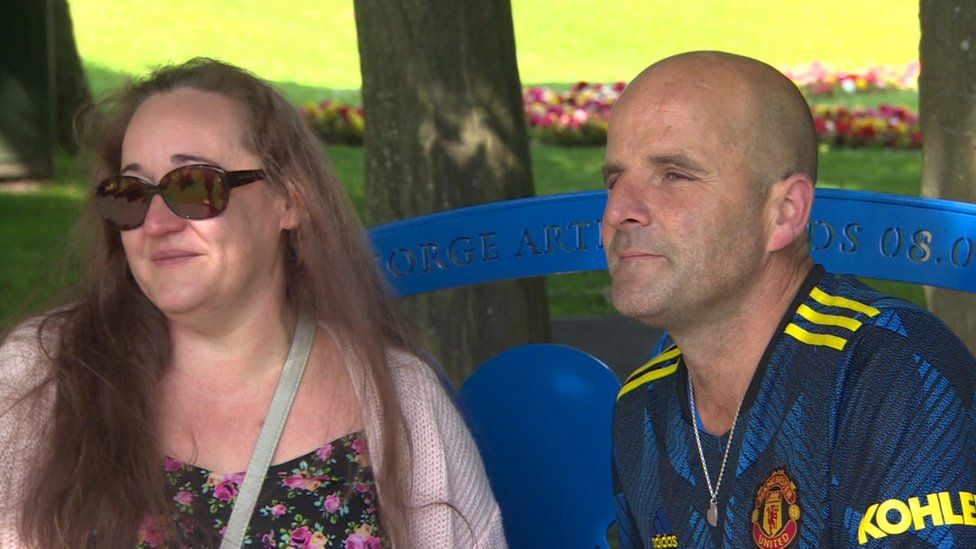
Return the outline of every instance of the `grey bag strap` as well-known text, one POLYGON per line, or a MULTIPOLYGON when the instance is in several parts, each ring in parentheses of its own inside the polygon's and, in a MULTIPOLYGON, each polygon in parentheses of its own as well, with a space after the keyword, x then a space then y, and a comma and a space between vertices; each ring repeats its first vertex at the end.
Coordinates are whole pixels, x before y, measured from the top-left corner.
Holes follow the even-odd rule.
POLYGON ((234 549, 242 546, 247 528, 255 505, 294 399, 307 363, 315 333, 316 322, 309 310, 303 309, 300 315, 286 361, 279 379, 261 431, 248 466, 220 546, 221 549, 234 549))

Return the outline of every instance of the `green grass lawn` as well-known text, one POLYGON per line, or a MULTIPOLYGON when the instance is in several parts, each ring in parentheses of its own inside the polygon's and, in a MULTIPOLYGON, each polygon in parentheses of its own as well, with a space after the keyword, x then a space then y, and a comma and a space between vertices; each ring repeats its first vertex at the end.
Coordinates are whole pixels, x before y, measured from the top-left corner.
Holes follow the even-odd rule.
POLYGON ((876 107, 882 104, 901 105, 910 107, 913 111, 918 112, 918 92, 914 90, 882 92, 861 93, 854 95, 839 94, 841 95, 813 97, 809 101, 814 104, 842 104, 854 107, 876 107))
POLYGON ((33 306, 48 298, 56 289, 64 287, 72 280, 74 272, 70 274, 61 266, 69 249, 69 232, 77 219, 81 201, 80 192, 73 187, 60 186, 28 193, 13 193, 0 192, 0 239, 5 243, 0 248, 0 264, 5 266, 0 272, 0 332, 12 318, 23 316, 33 306))
MULTIPOLYGON (((697 49, 720 49, 753 56, 780 67, 822 61, 849 68, 877 65, 903 65, 918 58, 919 29, 917 0, 822 0, 818 2, 785 2, 774 0, 701 0, 679 4, 669 0, 564 0, 558 1, 512 0, 520 76, 526 84, 629 80, 647 64, 670 54, 697 49)), ((125 73, 142 73, 149 66, 201 55, 221 58, 250 69, 282 86, 297 103, 326 98, 357 99, 361 80, 352 0, 293 0, 286 2, 235 0, 145 2, 138 0, 70 0, 76 40, 96 91, 117 85, 125 73)))

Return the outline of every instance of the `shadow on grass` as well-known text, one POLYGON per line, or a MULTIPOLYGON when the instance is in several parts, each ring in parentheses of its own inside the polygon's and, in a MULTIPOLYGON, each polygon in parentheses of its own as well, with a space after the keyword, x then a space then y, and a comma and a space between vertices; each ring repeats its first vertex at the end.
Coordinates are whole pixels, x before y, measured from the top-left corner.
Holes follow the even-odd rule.
POLYGON ((834 150, 821 153, 818 182, 818 186, 871 191, 918 196, 920 192, 921 172, 921 151, 893 151, 866 149, 858 150, 834 150))
MULTIPOLYGON (((317 102, 326 99, 338 101, 348 104, 361 104, 360 89, 343 89, 312 86, 294 82, 272 82, 291 101, 299 106, 311 102, 317 102)), ((89 62, 84 62, 84 70, 94 97, 100 97, 106 92, 117 89, 123 85, 131 75, 97 63, 89 62)))
POLYGON ((32 192, 17 193, 0 190, 0 243, 0 265, 11 266, 0 270, 0 332, 12 321, 44 309, 49 300, 78 279, 78 269, 71 267, 72 261, 68 259, 72 250, 72 227, 77 223, 82 205, 81 194, 69 188, 59 187, 32 192))
POLYGON ((906 106, 918 113, 918 92, 914 90, 901 90, 899 91, 875 92, 860 92, 856 94, 849 94, 841 93, 830 95, 813 97, 809 99, 812 104, 841 104, 856 107, 867 107, 872 108, 884 104, 906 106))

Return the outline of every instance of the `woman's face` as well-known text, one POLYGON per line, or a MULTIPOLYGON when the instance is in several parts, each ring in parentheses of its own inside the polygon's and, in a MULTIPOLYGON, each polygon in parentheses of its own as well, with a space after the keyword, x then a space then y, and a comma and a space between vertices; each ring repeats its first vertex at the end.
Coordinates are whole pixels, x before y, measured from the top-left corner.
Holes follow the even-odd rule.
MULTIPOLYGON (((209 316, 252 312, 274 300, 284 300, 284 230, 297 228, 297 217, 285 198, 263 180, 232 189, 226 210, 215 217, 202 220, 188 220, 175 215, 159 196, 154 196, 142 226, 121 232, 125 254, 136 281, 148 298, 169 318, 209 316)), ((223 95, 186 88, 150 96, 136 111, 126 130, 122 150, 121 173, 138 177, 152 184, 174 168, 191 164, 208 164, 230 171, 262 168, 257 158, 243 146, 244 132, 240 107, 235 101, 223 95)))

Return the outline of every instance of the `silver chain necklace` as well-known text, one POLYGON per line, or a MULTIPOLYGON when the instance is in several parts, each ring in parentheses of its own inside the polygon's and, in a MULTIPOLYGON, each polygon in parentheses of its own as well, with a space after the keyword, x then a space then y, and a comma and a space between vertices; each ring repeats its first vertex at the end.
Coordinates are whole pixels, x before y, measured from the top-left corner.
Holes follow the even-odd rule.
POLYGON ((711 482, 698 431, 697 413, 695 405, 693 384, 691 376, 689 371, 688 377, 690 404, 692 414, 693 430, 698 450, 710 497, 709 505, 706 516, 709 523, 712 527, 717 527, 718 521, 718 506, 717 497, 729 454, 734 434, 734 430, 738 419, 743 399, 738 404, 726 446, 719 474, 714 489, 712 487, 711 482))

